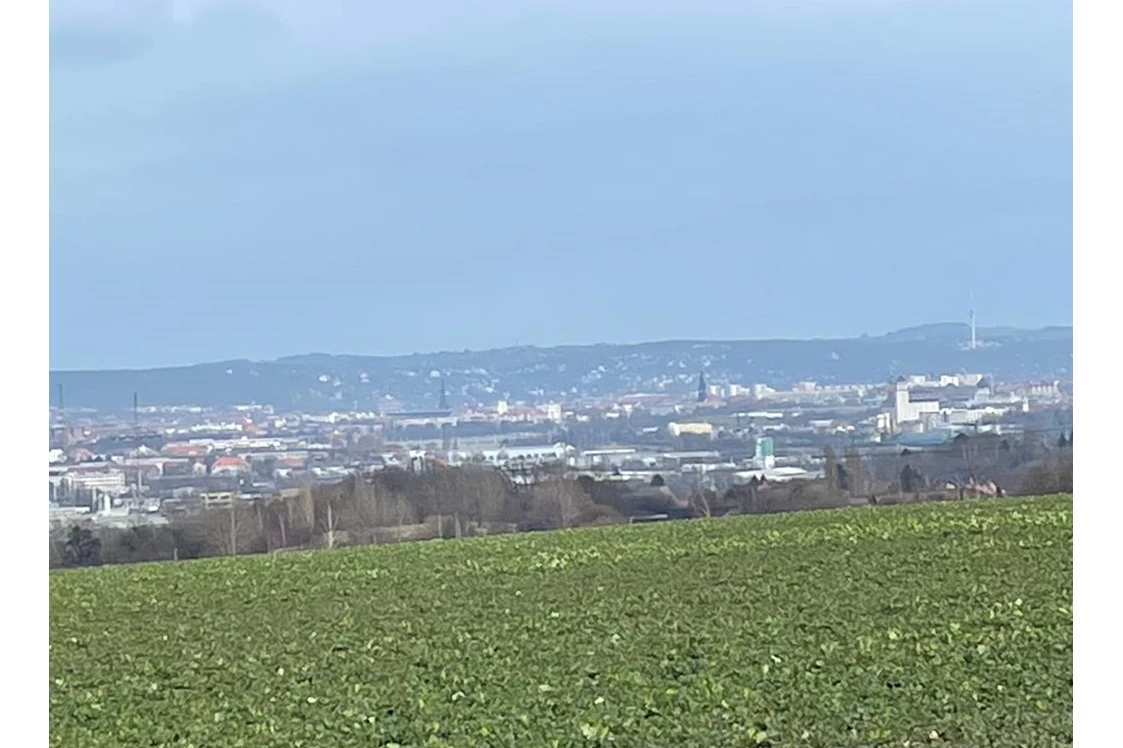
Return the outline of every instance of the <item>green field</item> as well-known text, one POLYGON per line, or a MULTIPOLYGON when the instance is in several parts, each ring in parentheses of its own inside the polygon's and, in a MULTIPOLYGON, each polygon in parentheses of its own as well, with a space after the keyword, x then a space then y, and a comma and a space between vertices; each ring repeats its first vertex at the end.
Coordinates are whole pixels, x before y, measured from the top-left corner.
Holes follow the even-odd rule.
POLYGON ((296 554, 55 572, 50 574, 50 745, 71 747, 134 746, 471 746, 611 745, 626 746, 1056 746, 1072 742, 1072 499, 1059 497, 742 517, 296 554))

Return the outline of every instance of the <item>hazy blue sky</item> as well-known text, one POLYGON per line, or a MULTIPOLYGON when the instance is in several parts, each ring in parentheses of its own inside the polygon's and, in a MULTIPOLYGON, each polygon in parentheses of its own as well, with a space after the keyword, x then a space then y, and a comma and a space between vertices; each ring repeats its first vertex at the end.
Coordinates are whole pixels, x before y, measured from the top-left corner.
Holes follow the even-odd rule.
POLYGON ((536 344, 667 339, 837 336, 879 332, 925 321, 964 320, 973 287, 982 324, 1070 324, 1072 319, 1072 7, 1066 2, 955 0, 493 0, 489 2, 322 0, 172 2, 53 0, 51 10, 51 368, 134 367, 319 351, 372 354, 536 344))

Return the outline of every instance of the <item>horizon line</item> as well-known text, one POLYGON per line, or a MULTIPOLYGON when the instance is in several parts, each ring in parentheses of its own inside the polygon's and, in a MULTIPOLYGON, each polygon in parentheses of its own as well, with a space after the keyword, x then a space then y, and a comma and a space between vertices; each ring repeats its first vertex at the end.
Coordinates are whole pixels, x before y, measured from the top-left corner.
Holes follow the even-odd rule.
MULTIPOLYGON (((894 334, 925 327, 954 326, 969 328, 969 323, 963 322, 946 321, 916 324, 876 334, 865 333, 841 337, 707 338, 676 338, 654 339, 627 342, 613 341, 602 341, 594 343, 530 344, 515 343, 510 345, 474 349, 469 348, 399 353, 332 353, 321 351, 313 351, 280 355, 273 358, 252 359, 247 358, 218 359, 182 364, 169 364, 129 367, 75 368, 54 369, 49 367, 48 375, 55 374, 122 372, 140 372, 173 369, 183 369, 229 363, 248 363, 271 364, 282 362, 286 360, 320 356, 343 358, 381 358, 385 359, 458 354, 472 354, 498 352, 522 349, 537 349, 592 348, 604 346, 622 347, 648 345, 682 343, 707 343, 711 344, 757 342, 806 342, 851 341, 882 338, 894 334)), ((1028 332, 1038 332, 1051 329, 1073 329, 1073 324, 1048 324, 1038 327, 1021 327, 1013 325, 995 325, 977 328, 981 335, 988 330, 1018 330, 1028 332)))

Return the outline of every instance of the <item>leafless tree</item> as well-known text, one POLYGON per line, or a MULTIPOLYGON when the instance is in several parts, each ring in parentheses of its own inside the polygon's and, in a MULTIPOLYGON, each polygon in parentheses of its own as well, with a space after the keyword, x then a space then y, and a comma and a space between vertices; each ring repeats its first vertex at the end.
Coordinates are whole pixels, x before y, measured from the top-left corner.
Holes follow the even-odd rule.
POLYGON ((342 519, 340 512, 342 502, 338 487, 327 487, 316 499, 314 506, 315 526, 316 531, 322 538, 328 549, 336 547, 337 535, 342 528, 342 519))
POLYGON ((698 511, 705 517, 709 517, 712 516, 711 506, 706 494, 706 490, 703 490, 693 495, 693 502, 698 511))
POLYGON ((296 500, 290 503, 291 511, 289 518, 291 527, 315 528, 315 503, 311 486, 306 482, 301 488, 296 500))
POLYGON ((846 459, 846 467, 851 486, 851 495, 855 496, 861 495, 865 492, 866 482, 861 455, 856 450, 852 449, 847 452, 846 459))
POLYGON ((289 516, 291 511, 288 502, 282 500, 271 503, 270 508, 279 531, 279 536, 280 548, 288 548, 288 526, 290 521, 289 516))
POLYGON ((49 544, 49 568, 53 569, 61 566, 63 557, 59 551, 56 541, 50 539, 49 544))
POLYGON ((577 482, 555 477, 543 481, 534 486, 531 496, 531 522, 538 526, 566 528, 573 525, 573 521, 580 512, 591 506, 592 502, 577 482))
POLYGON ((239 497, 232 497, 227 507, 206 510, 200 519, 202 533, 207 545, 221 555, 234 556, 249 550, 258 536, 259 523, 257 513, 253 507, 247 506, 239 497))
POLYGON ((828 445, 825 449, 825 474, 828 490, 834 492, 838 490, 839 486, 838 463, 837 457, 833 448, 828 445))

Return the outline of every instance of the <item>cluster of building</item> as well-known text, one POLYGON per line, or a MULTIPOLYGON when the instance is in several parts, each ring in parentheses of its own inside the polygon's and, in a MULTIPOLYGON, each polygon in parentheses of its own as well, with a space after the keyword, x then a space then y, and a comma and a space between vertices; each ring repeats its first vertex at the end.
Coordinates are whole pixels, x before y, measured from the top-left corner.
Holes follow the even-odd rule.
POLYGON ((997 384, 981 374, 902 377, 889 384, 820 385, 809 381, 781 391, 760 384, 709 386, 701 375, 696 398, 644 393, 543 403, 497 401, 478 407, 416 411, 281 413, 266 405, 211 408, 188 406, 135 408, 133 413, 51 412, 50 501, 53 517, 86 513, 110 522, 160 521, 167 516, 233 500, 285 495, 316 483, 338 481, 355 472, 389 469, 418 470, 434 465, 485 465, 506 471, 516 480, 532 480, 539 469, 551 467, 607 480, 676 479, 704 484, 718 475, 728 482, 795 480, 820 476, 824 446, 843 440, 852 449, 942 443, 965 431, 1016 433, 1044 413, 1071 410, 1071 385, 1062 382, 997 384))
POLYGON ((1053 405, 1063 402, 1066 398, 1059 381, 995 388, 989 379, 979 374, 957 376, 945 375, 934 381, 922 376, 901 377, 893 384, 891 408, 885 411, 879 420, 879 430, 883 433, 917 433, 952 430, 967 426, 973 427, 996 423, 1009 414, 1018 412, 1028 413, 1033 405, 1053 405))

